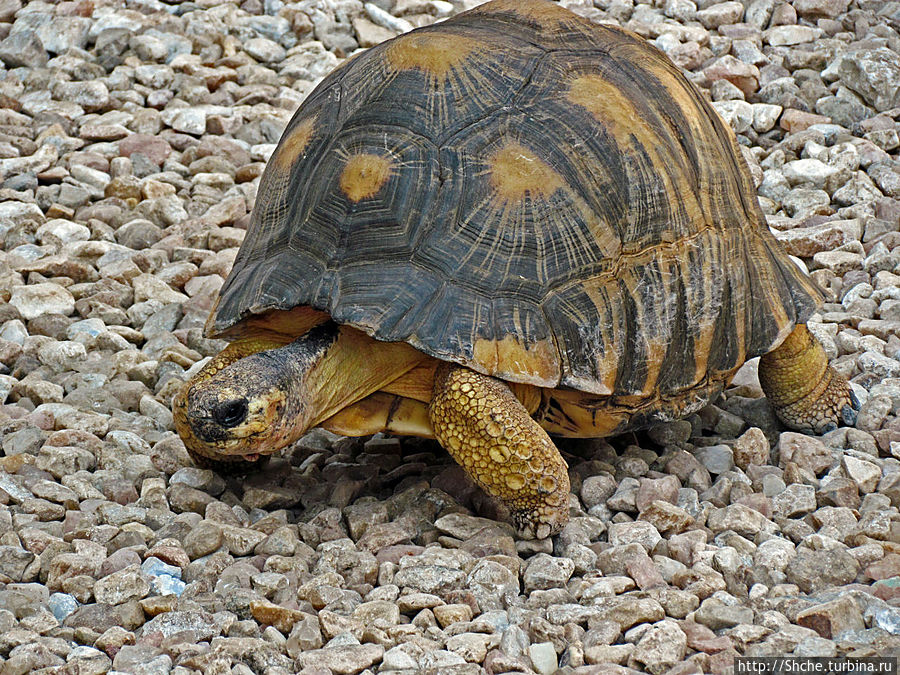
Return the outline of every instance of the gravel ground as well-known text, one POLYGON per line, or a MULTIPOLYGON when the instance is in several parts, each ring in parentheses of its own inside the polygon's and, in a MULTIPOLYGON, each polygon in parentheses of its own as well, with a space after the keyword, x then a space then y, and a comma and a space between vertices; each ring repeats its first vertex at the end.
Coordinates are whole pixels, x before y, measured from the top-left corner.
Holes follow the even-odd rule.
POLYGON ((553 542, 517 542, 491 505, 434 442, 395 438, 346 439, 315 431, 257 475, 240 480, 193 468, 173 428, 169 400, 188 375, 222 344, 202 338, 201 326, 242 240, 262 168, 292 112, 321 77, 354 51, 477 4, 471 0, 303 0, 161 2, 157 0, 34 2, 0 0, 0 527, 0 671, 6 674, 45 673, 225 674, 434 673, 731 673, 735 655, 863 656, 900 654, 900 45, 900 3, 863 0, 658 1, 570 0, 561 3, 594 20, 619 23, 651 40, 681 66, 738 133, 772 229, 826 290, 829 300, 811 326, 864 402, 857 426, 814 437, 782 431, 761 396, 751 363, 722 398, 691 419, 614 439, 561 443, 573 474, 572 521, 553 542))

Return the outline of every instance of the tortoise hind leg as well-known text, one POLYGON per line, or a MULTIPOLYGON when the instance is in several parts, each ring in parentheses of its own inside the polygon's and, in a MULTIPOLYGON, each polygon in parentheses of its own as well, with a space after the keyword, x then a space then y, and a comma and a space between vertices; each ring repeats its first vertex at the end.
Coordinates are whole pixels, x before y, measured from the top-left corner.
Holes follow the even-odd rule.
POLYGON ((831 368, 824 349, 804 324, 799 324, 779 347, 761 357, 759 368, 760 384, 780 420, 787 426, 799 431, 821 434, 833 430, 842 424, 849 426, 855 423, 860 405, 846 379, 831 368))
POLYGON ((442 364, 435 373, 433 397, 428 407, 435 438, 483 489, 509 507, 520 535, 526 538, 544 538, 559 531, 567 523, 570 486, 566 464, 547 434, 531 417, 506 384, 496 379, 453 364, 442 364))

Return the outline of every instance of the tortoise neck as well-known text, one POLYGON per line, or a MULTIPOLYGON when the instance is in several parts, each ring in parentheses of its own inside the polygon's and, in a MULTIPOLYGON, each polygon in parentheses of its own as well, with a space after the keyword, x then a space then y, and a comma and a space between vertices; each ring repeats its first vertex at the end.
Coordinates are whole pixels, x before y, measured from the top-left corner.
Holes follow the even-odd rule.
POLYGON ((249 355, 252 367, 251 378, 257 369, 263 377, 268 377, 285 396, 285 409, 279 420, 279 433, 284 445, 294 442, 321 421, 321 389, 328 386, 327 380, 318 375, 320 367, 328 360, 338 343, 341 331, 334 322, 328 321, 313 328, 301 337, 286 345, 249 355))

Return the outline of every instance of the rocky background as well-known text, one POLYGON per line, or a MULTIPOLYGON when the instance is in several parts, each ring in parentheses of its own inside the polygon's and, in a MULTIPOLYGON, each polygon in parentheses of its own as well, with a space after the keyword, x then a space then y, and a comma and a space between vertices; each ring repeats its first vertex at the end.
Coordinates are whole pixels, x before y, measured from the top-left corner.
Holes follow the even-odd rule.
POLYGON ((863 656, 900 654, 900 88, 900 3, 877 0, 656 1, 565 0, 562 4, 595 21, 619 23, 649 39, 680 65, 737 132, 772 228, 827 292, 828 302, 811 326, 864 402, 857 426, 814 437, 779 430, 748 366, 724 397, 693 418, 622 438, 561 444, 573 473, 572 522, 553 542, 520 542, 435 443, 395 438, 347 439, 314 432, 259 474, 240 480, 193 468, 173 428, 169 400, 187 376, 222 345, 201 337, 201 325, 242 241, 262 168, 292 113, 320 78, 356 50, 479 4, 473 0, 316 0, 27 2, 0 0, 0 663, 3 674, 46 673, 224 674, 435 673, 731 673, 735 655, 863 656))

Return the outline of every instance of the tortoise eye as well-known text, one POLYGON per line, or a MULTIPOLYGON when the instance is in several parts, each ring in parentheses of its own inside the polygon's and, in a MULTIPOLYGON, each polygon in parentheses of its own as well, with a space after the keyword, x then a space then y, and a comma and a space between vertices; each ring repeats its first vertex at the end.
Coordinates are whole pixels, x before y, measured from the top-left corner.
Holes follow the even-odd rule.
POLYGON ((212 411, 213 417, 218 424, 226 428, 231 428, 236 426, 245 420, 248 410, 247 400, 243 399, 239 399, 226 402, 219 405, 212 411))

